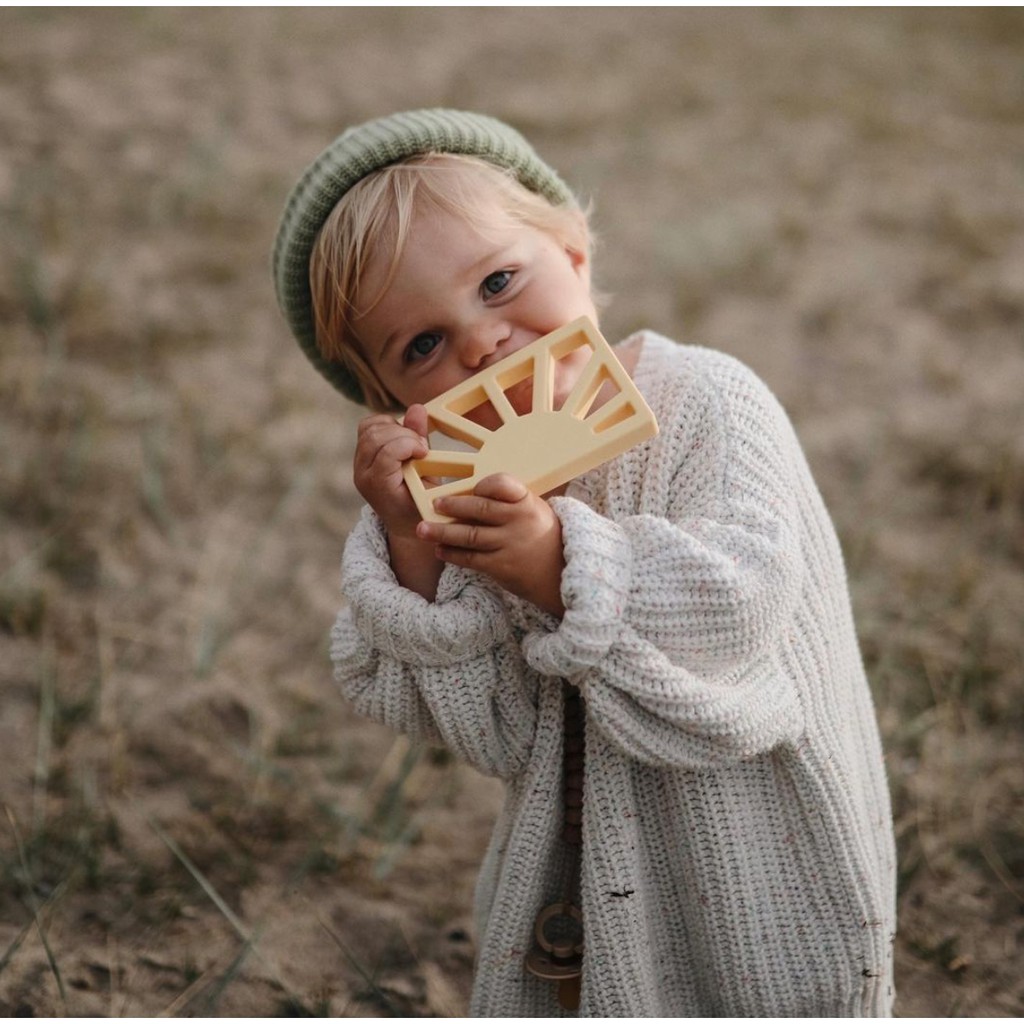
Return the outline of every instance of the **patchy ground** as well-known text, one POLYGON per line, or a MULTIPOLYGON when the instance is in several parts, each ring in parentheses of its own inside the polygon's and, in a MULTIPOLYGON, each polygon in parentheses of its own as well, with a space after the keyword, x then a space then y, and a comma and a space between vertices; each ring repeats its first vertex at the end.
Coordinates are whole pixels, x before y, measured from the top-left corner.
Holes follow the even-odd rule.
POLYGON ((481 109, 516 123, 598 210, 600 286, 615 295, 602 326, 612 338, 641 325, 740 355, 768 381, 790 410, 839 527, 889 759, 902 866, 897 988, 903 1016, 1022 1015, 1024 1004, 1024 768, 1021 764, 1024 574, 1024 17, 1019 10, 362 9, 323 10, 2 10, 0 14, 0 799, 0 1010, 9 1015, 459 1015, 465 1012, 473 951, 469 911, 474 875, 500 795, 494 783, 352 716, 333 690, 326 657, 341 544, 359 509, 347 469, 357 412, 340 401, 293 349, 272 302, 267 256, 283 196, 307 160, 342 126, 402 107, 441 104, 481 109))

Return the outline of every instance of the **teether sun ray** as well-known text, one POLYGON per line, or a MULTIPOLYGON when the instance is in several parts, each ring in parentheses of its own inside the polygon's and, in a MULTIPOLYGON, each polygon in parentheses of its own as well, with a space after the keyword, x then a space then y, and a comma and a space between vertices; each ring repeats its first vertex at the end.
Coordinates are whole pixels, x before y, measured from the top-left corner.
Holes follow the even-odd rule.
POLYGON ((543 337, 425 404, 432 447, 424 458, 406 463, 403 476, 423 519, 438 522, 451 521, 434 511, 432 501, 444 495, 470 493, 481 479, 496 472, 509 472, 537 494, 543 494, 658 433, 656 419, 610 346, 585 316, 543 337), (591 353, 560 408, 554 407, 557 364, 586 346, 591 353), (531 412, 518 414, 508 393, 521 389, 532 388, 531 412), (501 422, 493 429, 467 416, 486 410, 501 422), (437 448, 437 434, 470 450, 437 448), (605 398, 596 403, 604 389, 605 398))

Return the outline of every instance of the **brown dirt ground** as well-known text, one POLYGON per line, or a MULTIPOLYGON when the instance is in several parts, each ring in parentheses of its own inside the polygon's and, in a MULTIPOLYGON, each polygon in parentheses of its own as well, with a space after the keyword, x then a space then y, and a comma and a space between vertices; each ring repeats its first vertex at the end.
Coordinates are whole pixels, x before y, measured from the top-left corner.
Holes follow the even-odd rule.
POLYGON ((293 352, 273 303, 267 255, 283 195, 307 159, 342 126, 402 107, 442 104, 481 109, 516 123, 596 206, 602 287, 615 295, 602 326, 612 338, 641 325, 738 354, 766 379, 791 411, 839 528, 888 755, 902 865, 897 987, 903 1016, 1018 1015, 1024 1011, 1024 769, 1021 765, 1024 579, 1024 22, 1021 10, 362 9, 306 10, 3 10, 0 14, 0 539, 0 1008, 9 1015, 459 1015, 465 1012, 472 957, 469 910, 474 874, 499 797, 494 783, 355 718, 333 690, 326 658, 342 542, 358 511, 348 467, 356 415, 293 352))

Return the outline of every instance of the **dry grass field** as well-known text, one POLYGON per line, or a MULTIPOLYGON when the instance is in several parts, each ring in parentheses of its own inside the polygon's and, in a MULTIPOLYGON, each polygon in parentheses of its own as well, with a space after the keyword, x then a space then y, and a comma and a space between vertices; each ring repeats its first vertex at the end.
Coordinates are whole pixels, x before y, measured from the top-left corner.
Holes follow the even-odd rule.
POLYGON ((612 339, 640 326, 731 352, 755 367, 790 410, 839 529, 888 758, 901 860, 897 1011, 904 1016, 1024 1016, 1024 16, 1020 9, 903 11, 619 9, 7 10, 0 12, 0 940, 0 1011, 8 1015, 464 1015, 472 961, 469 908, 475 872, 500 795, 493 782, 354 717, 334 690, 326 654, 343 540, 359 509, 348 469, 358 411, 333 394, 293 348, 273 301, 268 254, 283 196, 307 160, 343 126, 402 107, 448 105, 485 110, 515 123, 597 208, 599 285, 614 296, 602 325, 612 339))

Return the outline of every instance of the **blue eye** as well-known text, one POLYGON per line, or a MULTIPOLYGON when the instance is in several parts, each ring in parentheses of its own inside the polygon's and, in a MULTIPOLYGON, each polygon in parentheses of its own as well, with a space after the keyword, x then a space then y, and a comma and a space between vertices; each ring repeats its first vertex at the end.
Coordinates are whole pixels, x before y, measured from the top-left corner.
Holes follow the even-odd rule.
POLYGON ((482 285, 481 290, 485 297, 498 295, 507 287, 512 277, 512 272, 504 270, 490 274, 486 277, 482 285))
POLYGON ((441 341, 441 335, 434 333, 424 333, 416 336, 411 342, 406 350, 406 361, 417 361, 429 356, 441 341))

